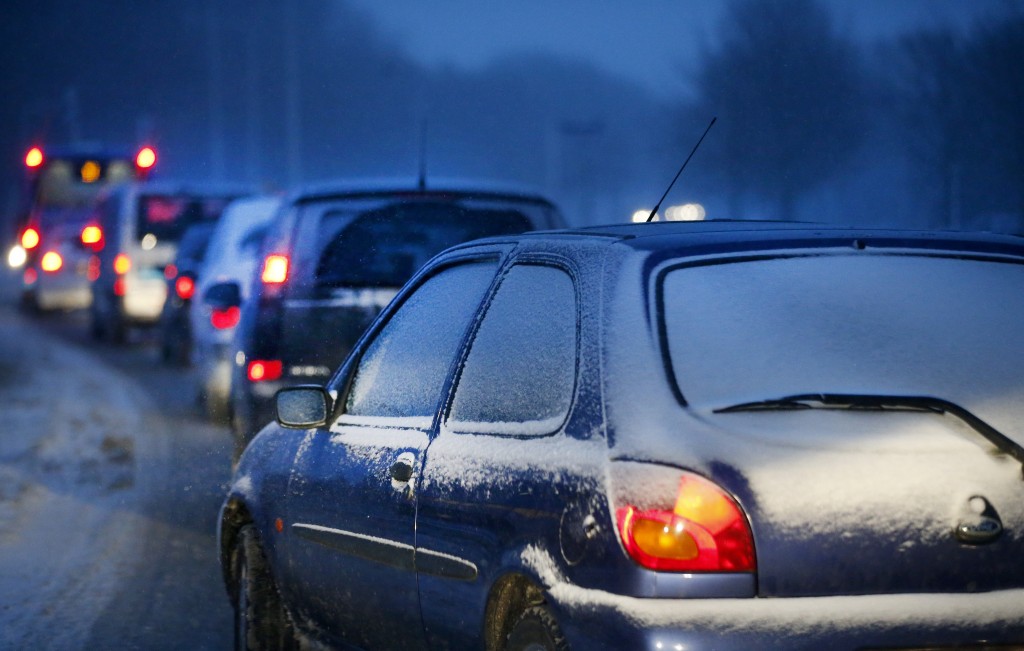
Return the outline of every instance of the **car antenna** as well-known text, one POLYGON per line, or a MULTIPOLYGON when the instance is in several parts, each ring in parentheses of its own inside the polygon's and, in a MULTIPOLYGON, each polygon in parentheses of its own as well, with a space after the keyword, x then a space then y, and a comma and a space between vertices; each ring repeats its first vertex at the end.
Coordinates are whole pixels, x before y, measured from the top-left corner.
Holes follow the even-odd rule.
POLYGON ((711 119, 709 124, 700 138, 697 142, 688 156, 656 205, 647 218, 646 223, 650 223, 656 214, 665 199, 686 166, 717 119, 717 115, 711 119))
POLYGON ((425 117, 421 122, 420 136, 418 189, 422 191, 426 190, 427 161, 426 156, 427 126, 427 120, 425 117))

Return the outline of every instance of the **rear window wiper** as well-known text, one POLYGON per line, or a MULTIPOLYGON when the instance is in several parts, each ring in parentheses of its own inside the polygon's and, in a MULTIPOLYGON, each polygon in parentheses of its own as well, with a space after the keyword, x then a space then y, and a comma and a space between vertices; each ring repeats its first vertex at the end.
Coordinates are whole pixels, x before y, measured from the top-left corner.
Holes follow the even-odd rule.
POLYGON ((1021 463, 1024 472, 1024 448, 969 411, 951 402, 938 398, 923 396, 899 396, 860 394, 800 394, 780 398, 742 403, 713 410, 715 414, 765 410, 833 409, 921 411, 954 416, 982 435, 998 449, 1021 463))

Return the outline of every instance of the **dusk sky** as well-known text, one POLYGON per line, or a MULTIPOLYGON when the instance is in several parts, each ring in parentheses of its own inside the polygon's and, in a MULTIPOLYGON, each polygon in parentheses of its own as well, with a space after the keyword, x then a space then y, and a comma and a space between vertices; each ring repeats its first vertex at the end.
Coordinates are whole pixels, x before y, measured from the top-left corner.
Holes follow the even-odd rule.
MULTIPOLYGON (((613 2, 606 0, 520 0, 513 2, 470 0, 351 0, 376 19, 382 32, 405 46, 409 54, 429 65, 476 69, 496 58, 526 52, 554 53, 594 63, 604 69, 637 81, 666 97, 686 93, 686 79, 695 65, 694 57, 714 32, 726 3, 720 0, 641 0, 633 2, 613 2)), ((824 3, 834 13, 836 29, 866 43, 922 28, 955 26, 969 28, 981 18, 1023 6, 1010 0, 828 0, 824 3)))

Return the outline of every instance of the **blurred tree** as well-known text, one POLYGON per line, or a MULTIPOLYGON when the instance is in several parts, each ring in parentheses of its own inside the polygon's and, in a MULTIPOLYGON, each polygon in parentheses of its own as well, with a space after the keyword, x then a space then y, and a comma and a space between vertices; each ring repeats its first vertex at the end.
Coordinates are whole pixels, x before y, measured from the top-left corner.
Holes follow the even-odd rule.
POLYGON ((962 35, 951 31, 923 32, 904 37, 899 44, 897 85, 902 94, 909 155, 925 181, 921 192, 931 198, 943 227, 993 227, 983 219, 985 215, 1015 214, 1020 228, 1024 227, 1024 68, 1024 13, 1017 12, 962 35))
POLYGON ((990 211, 1007 211, 1016 213, 1018 232, 1024 232, 1024 11, 1017 5, 1015 13, 1009 19, 981 26, 973 36, 966 55, 967 67, 964 83, 972 95, 976 109, 967 118, 972 121, 980 122, 981 132, 978 161, 982 167, 981 174, 995 183, 996 187, 988 188, 987 196, 1001 199, 1000 204, 984 206, 990 211))
POLYGON ((799 198, 839 172, 857 149, 863 133, 865 109, 862 98, 863 77, 854 47, 834 31, 828 12, 812 0, 732 0, 716 45, 705 52, 703 65, 694 84, 699 99, 688 111, 695 125, 717 114, 719 121, 708 140, 701 172, 716 181, 727 195, 731 215, 738 216, 742 199, 749 195, 774 204, 779 217, 793 220, 799 198))

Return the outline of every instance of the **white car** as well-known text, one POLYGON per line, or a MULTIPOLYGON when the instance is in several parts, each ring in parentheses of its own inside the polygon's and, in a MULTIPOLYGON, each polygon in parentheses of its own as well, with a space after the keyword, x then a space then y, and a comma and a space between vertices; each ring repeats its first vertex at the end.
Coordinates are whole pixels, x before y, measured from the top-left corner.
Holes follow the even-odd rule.
POLYGON ((92 277, 91 332, 94 338, 122 342, 129 327, 155 325, 159 320, 167 293, 167 277, 173 278, 176 271, 173 267, 178 242, 187 228, 194 223, 217 220, 228 202, 249 193, 244 189, 234 186, 188 186, 164 181, 124 184, 101 196, 97 204, 97 215, 105 244, 96 259, 97 264, 92 277))
POLYGON ((278 197, 263 196, 236 200, 227 207, 212 235, 205 261, 200 271, 195 294, 197 298, 190 313, 191 328, 193 337, 192 362, 195 367, 201 396, 211 418, 222 419, 227 415, 231 370, 231 341, 239 316, 240 304, 248 295, 263 237, 281 203, 278 197), (221 300, 226 294, 235 296, 237 300, 221 300))

